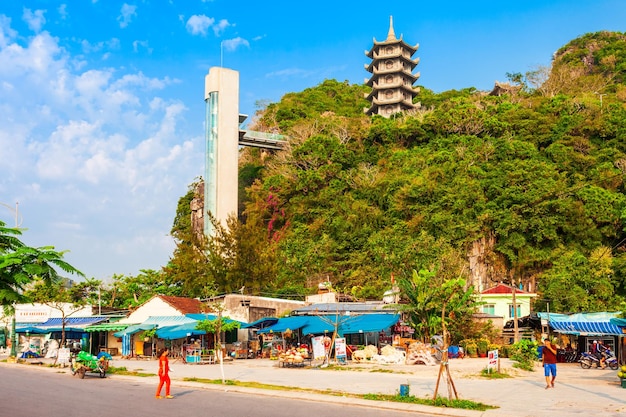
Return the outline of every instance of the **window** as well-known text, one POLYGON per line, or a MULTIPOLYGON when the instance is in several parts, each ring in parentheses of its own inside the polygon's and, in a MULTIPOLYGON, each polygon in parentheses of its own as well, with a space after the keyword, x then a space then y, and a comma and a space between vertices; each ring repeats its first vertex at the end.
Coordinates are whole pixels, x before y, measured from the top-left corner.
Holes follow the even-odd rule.
POLYGON ((394 66, 394 62, 390 60, 386 61, 385 65, 387 69, 392 69, 394 66))
POLYGON ((495 305, 493 304, 486 304, 482 306, 483 313, 493 315, 495 315, 495 305))
MULTIPOLYGON (((513 304, 509 304, 508 306, 509 314, 509 318, 513 318, 515 317, 515 313, 513 309, 513 304)), ((521 317, 521 304, 517 304, 517 316, 518 318, 521 317)))
POLYGON ((389 54, 393 54, 394 50, 395 49, 391 46, 388 46, 386 49, 386 53, 389 54))

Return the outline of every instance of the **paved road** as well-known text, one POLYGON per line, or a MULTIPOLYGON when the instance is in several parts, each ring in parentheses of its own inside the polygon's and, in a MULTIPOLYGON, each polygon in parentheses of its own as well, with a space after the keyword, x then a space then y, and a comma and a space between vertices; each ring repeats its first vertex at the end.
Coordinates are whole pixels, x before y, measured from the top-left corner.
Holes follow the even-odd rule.
MULTIPOLYGON (((430 415, 508 417, 564 416, 600 415, 604 417, 623 416, 626 412, 626 389, 621 388, 615 371, 594 369, 584 370, 577 364, 559 364, 556 388, 546 390, 540 366, 533 372, 516 370, 508 359, 501 359, 501 369, 513 377, 507 379, 489 380, 479 376, 480 370, 486 367, 486 359, 473 359, 468 358, 450 360, 450 370, 459 398, 482 402, 500 408, 483 412, 391 403, 377 403, 376 407, 384 406, 430 415)), ((277 396, 310 398, 315 401, 359 402, 363 401, 340 396, 304 394, 286 390, 272 391, 251 389, 231 386, 207 385, 181 380, 189 377, 213 379, 222 379, 222 370, 225 379, 350 393, 373 393, 396 394, 401 384, 408 384, 412 395, 423 397, 432 397, 436 385, 439 366, 350 364, 338 370, 314 368, 279 368, 276 362, 265 359, 241 360, 225 363, 223 367, 216 365, 185 364, 171 360, 173 392, 192 386, 210 390, 237 391, 277 396)), ((157 362, 153 360, 131 360, 113 359, 112 366, 156 374, 157 362)), ((441 383, 439 390, 440 395, 447 396, 446 383, 441 383)), ((119 375, 110 375, 113 380, 127 378, 119 375)), ((151 384, 156 384, 156 377, 147 377, 151 384)), ((3 366, 26 366, 12 364, 0 363, 3 366)))
MULTIPOLYGON (((356 417, 379 417, 382 410, 334 402, 313 401, 236 392, 230 392, 178 386, 174 400, 154 400, 155 385, 153 379, 138 379, 102 378, 88 375, 83 380, 54 372, 43 372, 33 367, 3 367, 0 371, 0 416, 12 417, 54 416, 73 417, 95 416, 100 417, 138 416, 161 417, 183 416, 188 417, 291 417, 302 415, 356 417)), ((406 411, 384 410, 385 417, 407 417, 406 411)))

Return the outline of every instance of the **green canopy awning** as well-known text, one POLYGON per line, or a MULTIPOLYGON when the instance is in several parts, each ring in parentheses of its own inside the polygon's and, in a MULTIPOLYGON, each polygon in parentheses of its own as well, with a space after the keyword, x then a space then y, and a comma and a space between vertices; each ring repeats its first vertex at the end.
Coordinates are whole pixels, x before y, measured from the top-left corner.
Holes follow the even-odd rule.
POLYGON ((130 326, 129 324, 108 323, 98 324, 85 327, 84 332, 102 332, 115 331, 115 332, 123 330, 130 326))

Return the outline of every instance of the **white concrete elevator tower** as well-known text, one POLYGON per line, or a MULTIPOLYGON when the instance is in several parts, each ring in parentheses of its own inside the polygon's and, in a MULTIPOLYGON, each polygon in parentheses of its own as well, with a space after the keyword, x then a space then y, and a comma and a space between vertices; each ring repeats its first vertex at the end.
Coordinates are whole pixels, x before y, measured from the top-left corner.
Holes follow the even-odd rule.
MULTIPOLYGON (((204 202, 204 213, 210 212, 222 225, 226 227, 226 220, 231 215, 236 215, 238 208, 238 165, 239 143, 239 72, 230 69, 219 67, 211 67, 205 78, 205 95, 206 111, 205 130, 206 150, 205 173, 204 202)), ((214 231, 209 216, 204 215, 204 234, 208 237, 213 236, 214 231)))

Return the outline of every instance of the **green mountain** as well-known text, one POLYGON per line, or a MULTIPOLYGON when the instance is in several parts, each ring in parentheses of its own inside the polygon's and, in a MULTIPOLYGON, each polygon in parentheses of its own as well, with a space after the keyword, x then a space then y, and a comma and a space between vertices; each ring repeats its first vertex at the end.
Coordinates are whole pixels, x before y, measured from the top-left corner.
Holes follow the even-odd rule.
POLYGON ((420 110, 388 119, 363 115, 365 86, 329 80, 299 93, 289 93, 259 114, 254 129, 278 132, 289 136, 290 148, 272 155, 246 148, 240 161, 246 185, 243 214, 216 241, 226 259, 214 260, 206 279, 228 292, 244 286, 257 294, 313 293, 322 280, 357 299, 378 298, 391 287, 392 277, 409 276, 412 270, 429 269, 449 278, 464 277, 479 290, 503 281, 540 294, 537 309, 549 299, 551 311, 590 311, 619 309, 626 297, 626 199, 624 193, 624 171, 626 167, 626 93, 624 73, 626 66, 626 34, 602 32, 582 36, 557 51, 552 67, 517 77, 525 85, 511 95, 493 96, 472 88, 436 93, 422 86, 416 100, 422 104, 420 110))

